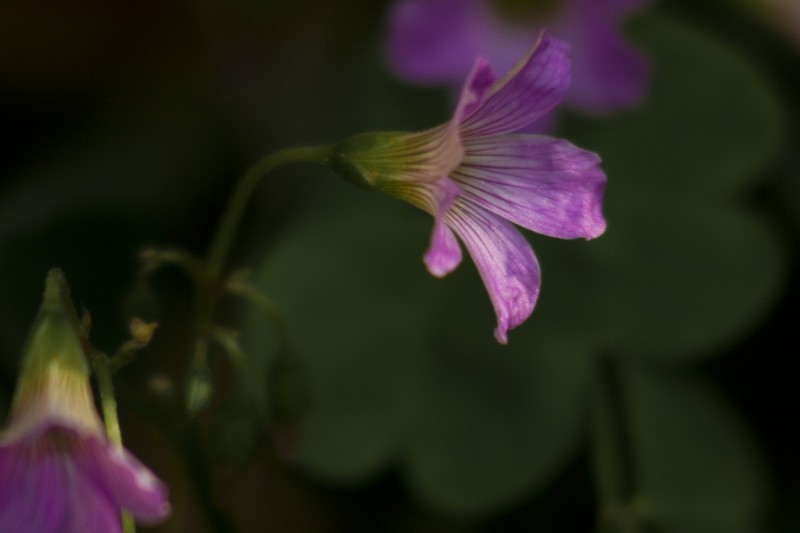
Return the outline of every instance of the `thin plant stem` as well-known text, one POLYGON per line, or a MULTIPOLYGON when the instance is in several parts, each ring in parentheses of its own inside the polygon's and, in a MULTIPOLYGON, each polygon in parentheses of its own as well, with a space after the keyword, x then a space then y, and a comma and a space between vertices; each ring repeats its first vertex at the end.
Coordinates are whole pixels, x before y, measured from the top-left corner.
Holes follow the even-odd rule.
POLYGON ((664 528, 655 520, 651 507, 641 495, 641 474, 638 468, 635 427, 628 394, 628 378, 630 370, 620 356, 609 354, 600 358, 597 371, 596 392, 593 404, 593 446, 595 469, 595 481, 600 508, 598 526, 598 533, 664 533, 664 528))
POLYGON ((239 181, 229 200, 213 238, 206 257, 205 264, 208 274, 213 278, 220 278, 237 230, 253 192, 263 176, 276 167, 295 162, 311 162, 325 164, 328 160, 332 151, 332 146, 321 146, 319 147, 304 147, 288 149, 274 153, 265 157, 250 168, 239 181))
MULTIPOLYGON (((112 377, 112 362, 106 354, 95 351, 91 358, 93 370, 97 380, 101 407, 108 440, 113 448, 121 450, 123 446, 112 377)), ((136 529, 132 516, 124 510, 121 513, 122 533, 135 533, 136 529)))
MULTIPOLYGON (((332 145, 292 148, 277 152, 265 157, 250 168, 238 182, 229 199, 210 244, 204 263, 205 279, 200 280, 193 322, 194 352, 189 367, 192 374, 194 369, 208 369, 207 343, 204 338, 212 317, 217 299, 224 286, 221 279, 240 224, 255 189, 265 175, 277 167, 296 162, 327 163, 332 153, 332 145)), ((188 390, 190 394, 196 389, 193 377, 189 377, 188 390)), ((189 412, 198 410, 202 405, 202 401, 193 403, 189 412)), ((202 381, 203 377, 198 374, 198 378, 202 381)))
POLYGON ((626 410, 620 363, 612 354, 601 358, 598 367, 593 415, 594 430, 593 434, 594 448, 595 480, 600 508, 598 533, 641 533, 636 518, 630 510, 636 487, 636 477, 628 416, 626 410))

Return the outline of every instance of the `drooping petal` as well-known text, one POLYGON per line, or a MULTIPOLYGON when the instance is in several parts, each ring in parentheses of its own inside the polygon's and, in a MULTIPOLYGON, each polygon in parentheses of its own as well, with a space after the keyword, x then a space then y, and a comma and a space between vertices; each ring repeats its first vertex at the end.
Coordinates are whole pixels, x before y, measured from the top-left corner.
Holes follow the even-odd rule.
POLYGON ((460 184, 463 200, 472 202, 532 231, 559 238, 595 238, 604 232, 606 223, 601 211, 602 199, 607 178, 599 166, 600 159, 596 154, 581 149, 566 141, 538 135, 514 134, 464 141, 465 155, 461 165, 452 176, 460 184))
POLYGON ((87 472, 81 458, 87 454, 93 453, 87 442, 80 442, 81 450, 72 452, 69 457, 61 457, 61 464, 65 469, 65 492, 63 496, 67 503, 68 518, 62 531, 72 533, 81 533, 91 531, 107 531, 111 533, 121 533, 121 519, 120 508, 113 499, 112 495, 87 472))
POLYGON ((495 82, 489 90, 482 105, 471 114, 465 117, 461 125, 462 140, 517 131, 536 120, 560 102, 570 83, 570 68, 569 47, 563 42, 543 34, 539 40, 519 62, 501 79, 495 82))
POLYGON ((417 83, 439 83, 458 84, 469 70, 475 58, 487 52, 493 31, 482 0, 403 0, 395 3, 389 14, 389 33, 387 47, 391 66, 400 76, 417 83))
POLYGON ((461 249, 455 236, 445 222, 444 216, 460 193, 460 189, 451 179, 444 177, 431 187, 431 202, 430 211, 434 217, 434 227, 432 231, 430 244, 423 258, 429 272, 436 277, 443 277, 456 268, 460 263, 462 259, 461 249))
POLYGON ((146 467, 124 449, 114 449, 108 445, 97 440, 94 444, 95 448, 95 461, 94 466, 104 482, 117 505, 131 513, 139 523, 154 523, 167 517, 170 512, 170 506, 167 499, 167 490, 164 484, 146 467))
POLYGON ((429 272, 436 277, 443 277, 455 269, 460 263, 462 259, 462 254, 460 246, 455 236, 448 226, 440 219, 435 219, 430 245, 424 255, 424 261, 429 272))
POLYGON ((538 296, 540 281, 540 271, 538 262, 528 242, 509 222, 459 198, 446 216, 446 221, 458 235, 465 245, 477 268, 491 299, 498 321, 495 336, 498 341, 503 344, 507 343, 507 331, 519 325, 530 316, 538 296))
POLYGON ((618 28, 621 17, 645 2, 628 0, 579 0, 571 3, 552 31, 568 42, 572 49, 572 84, 566 98, 569 104, 584 111, 598 114, 612 112, 632 107, 641 100, 648 75, 648 66, 645 58, 623 39, 618 28))

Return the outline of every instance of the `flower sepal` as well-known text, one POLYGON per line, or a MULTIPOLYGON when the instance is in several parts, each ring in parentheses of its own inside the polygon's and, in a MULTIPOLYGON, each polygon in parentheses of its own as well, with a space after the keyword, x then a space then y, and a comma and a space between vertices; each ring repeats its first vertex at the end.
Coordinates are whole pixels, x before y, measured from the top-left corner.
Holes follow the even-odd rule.
POLYGON ((69 426, 84 434, 102 432, 102 424, 94 408, 88 386, 90 370, 84 351, 85 334, 76 313, 63 273, 55 268, 48 274, 42 303, 22 355, 17 390, 12 407, 11 422, 8 429, 0 435, 2 442, 8 442, 53 423, 69 426))
POLYGON ((403 138, 409 136, 408 132, 369 132, 350 137, 335 145, 330 162, 330 167, 341 176, 357 186, 368 189, 376 188, 379 183, 401 173, 403 168, 403 162, 397 158, 393 154, 403 138))
POLYGON ((330 167, 344 178, 358 186, 364 188, 389 193, 404 184, 424 182, 430 183, 441 178, 458 166, 463 155, 457 131, 452 127, 446 125, 416 133, 400 132, 395 131, 363 133, 346 139, 335 145, 330 161, 330 167))

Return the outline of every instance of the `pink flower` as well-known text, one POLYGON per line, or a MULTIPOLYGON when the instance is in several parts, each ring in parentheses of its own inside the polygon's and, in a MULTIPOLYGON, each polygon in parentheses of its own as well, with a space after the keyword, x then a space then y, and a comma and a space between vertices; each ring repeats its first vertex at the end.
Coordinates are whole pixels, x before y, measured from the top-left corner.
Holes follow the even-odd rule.
POLYGON ((478 0, 397 0, 391 8, 387 47, 390 64, 399 76, 416 83, 457 85, 469 69, 474 57, 485 54, 500 70, 508 69, 528 45, 531 32, 546 27, 554 35, 568 42, 573 50, 573 84, 566 95, 566 103, 580 110, 591 113, 604 113, 632 107, 640 100, 646 79, 647 67, 645 59, 627 44, 617 29, 620 20, 633 11, 647 4, 650 0, 550 0, 542 6, 520 7, 502 9, 502 1, 478 0))
POLYGON ((19 533, 112 533, 121 531, 120 509, 125 509, 142 522, 153 523, 166 518, 170 510, 164 485, 144 466, 125 450, 110 445, 94 405, 89 384, 89 370, 82 347, 77 320, 61 271, 53 270, 48 277, 44 299, 24 353, 8 426, 0 436, 0 531, 19 533))
POLYGON ((493 303, 498 323, 494 334, 499 342, 507 343, 507 331, 522 323, 531 314, 539 292, 541 270, 529 244, 513 223, 539 233, 560 238, 595 238, 604 232, 606 225, 600 209, 606 180, 597 156, 565 141, 541 135, 515 133, 553 108, 561 100, 569 84, 569 51, 565 43, 543 35, 533 48, 500 80, 496 80, 484 58, 476 61, 464 85, 454 116, 448 123, 421 133, 377 133, 358 135, 337 145, 334 166, 354 182, 407 201, 434 216, 431 243, 423 258, 431 275, 442 277, 457 267, 461 260, 460 238, 475 263, 493 303))

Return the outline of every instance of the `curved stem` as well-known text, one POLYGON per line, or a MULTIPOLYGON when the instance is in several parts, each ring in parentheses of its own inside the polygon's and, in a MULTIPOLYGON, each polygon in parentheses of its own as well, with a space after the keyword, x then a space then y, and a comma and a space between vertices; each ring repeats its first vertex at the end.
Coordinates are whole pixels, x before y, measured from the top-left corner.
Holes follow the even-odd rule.
POLYGON ((306 147, 287 149, 267 156, 251 167, 240 180, 228 202, 222 218, 213 238, 206 257, 206 267, 209 274, 214 278, 218 278, 221 274, 236 232, 246 209, 247 204, 254 190, 264 175, 274 168, 293 162, 307 162, 326 163, 332 150, 332 146, 322 146, 318 147, 306 147))
MULTIPOLYGON (((204 262, 206 280, 200 281, 193 322, 194 353, 190 366, 190 375, 187 390, 191 392, 196 389, 196 381, 207 381, 207 376, 195 375, 194 369, 208 369, 207 352, 207 343, 204 338, 213 314, 216 301, 222 286, 221 278, 238 229, 252 194, 264 175, 276 167, 295 162, 309 162, 327 164, 332 152, 332 145, 325 146, 293 148, 280 151, 265 157, 250 168, 238 182, 226 206, 219 224, 214 234, 204 262)), ((201 408, 205 398, 195 398, 195 402, 190 407, 190 412, 196 412, 201 408)))

